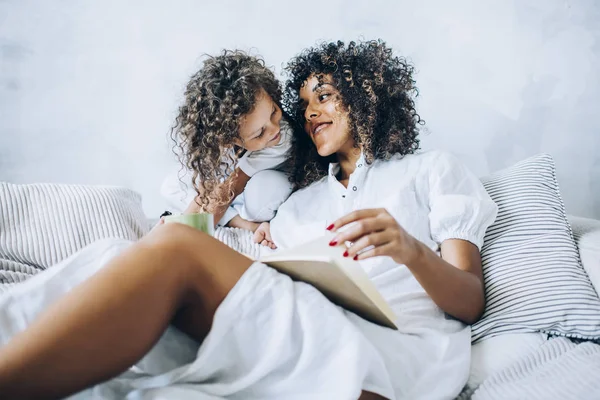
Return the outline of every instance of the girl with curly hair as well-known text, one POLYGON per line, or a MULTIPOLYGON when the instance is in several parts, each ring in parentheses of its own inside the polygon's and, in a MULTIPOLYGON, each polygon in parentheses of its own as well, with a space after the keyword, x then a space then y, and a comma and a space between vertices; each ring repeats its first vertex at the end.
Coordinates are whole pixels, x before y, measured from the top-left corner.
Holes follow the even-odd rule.
POLYGON ((104 242, 102 251, 123 252, 109 262, 92 261, 83 270, 75 258, 89 258, 95 246, 27 282, 29 286, 0 299, 0 318, 31 322, 44 307, 33 310, 22 306, 22 297, 59 282, 67 293, 22 332, 0 332, 5 345, 0 349, 0 392, 7 398, 61 397, 119 375, 146 354, 135 370, 96 387, 105 397, 172 398, 201 393, 210 398, 268 399, 407 399, 455 398, 468 378, 470 356, 470 324, 478 319, 485 308, 480 249, 486 229, 495 218, 496 208, 478 180, 454 158, 442 152, 417 153, 419 118, 414 107, 415 90, 411 67, 381 41, 359 43, 327 43, 303 52, 289 63, 284 105, 305 132, 294 132, 292 178, 298 189, 280 208, 271 223, 274 242, 284 248, 322 235, 327 229, 335 233, 330 244, 347 246, 345 255, 357 261, 395 311, 398 330, 378 326, 330 303, 320 292, 245 257, 207 235, 181 224, 161 225, 136 244, 104 242), (202 345, 188 343, 170 327, 170 323, 202 345), (69 279, 71 271, 77 268, 80 284, 69 279))
POLYGON ((260 223, 271 220, 280 204, 290 195, 291 189, 287 175, 281 171, 290 147, 291 133, 280 106, 281 88, 274 74, 259 57, 251 56, 241 51, 224 50, 220 55, 206 58, 201 69, 191 77, 185 92, 185 102, 180 108, 172 133, 172 138, 186 172, 184 178, 189 185, 182 186, 177 172, 164 179, 161 192, 175 211, 188 213, 201 212, 212 212, 218 225, 243 228, 255 232, 255 241, 273 247, 269 232, 260 223))

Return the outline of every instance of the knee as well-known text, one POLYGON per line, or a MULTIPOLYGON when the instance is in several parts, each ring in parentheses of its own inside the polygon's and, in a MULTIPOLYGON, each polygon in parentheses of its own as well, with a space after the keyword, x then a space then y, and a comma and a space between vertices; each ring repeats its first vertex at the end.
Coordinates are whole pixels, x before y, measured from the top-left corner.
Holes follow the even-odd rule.
POLYGON ((288 198, 292 191, 292 186, 288 179, 287 175, 279 171, 269 170, 257 172, 250 180, 244 191, 244 206, 249 218, 255 221, 267 221, 273 218, 278 207, 288 198))
POLYGON ((210 240, 210 236, 201 231, 183 224, 177 223, 167 223, 159 226, 152 230, 142 241, 147 248, 155 253, 157 257, 172 260, 172 265, 185 265, 192 261, 193 257, 191 250, 210 240))

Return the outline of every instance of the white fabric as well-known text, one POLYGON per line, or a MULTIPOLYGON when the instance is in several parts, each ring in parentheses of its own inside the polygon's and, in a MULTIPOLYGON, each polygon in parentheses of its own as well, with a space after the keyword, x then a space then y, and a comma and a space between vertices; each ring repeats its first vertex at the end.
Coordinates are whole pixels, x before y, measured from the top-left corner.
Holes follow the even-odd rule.
POLYGON ((600 399, 600 383, 598 379, 600 375, 600 345, 589 342, 575 343, 563 337, 557 337, 547 341, 534 351, 529 352, 514 363, 485 380, 472 396, 471 400, 510 400, 533 399, 556 400, 572 399, 591 400, 600 399))
MULTIPOLYGON (((236 197, 217 225, 224 226, 237 215, 249 221, 258 222, 268 221, 272 219, 278 207, 291 194, 291 186, 282 170, 277 175, 270 170, 280 171, 287 158, 291 145, 292 133, 288 123, 281 120, 281 138, 277 145, 253 152, 246 152, 238 161, 236 166, 251 177, 243 193, 236 197)), ((184 170, 169 174, 163 181, 160 191, 163 197, 175 213, 182 213, 194 199, 197 194, 192 185, 192 171, 184 170)), ((229 160, 233 155, 233 149, 223 162, 230 166, 229 160)))
POLYGON ((545 343, 548 338, 547 334, 537 333, 519 333, 515 334, 506 334, 489 338, 476 343, 471 348, 471 365, 469 379, 463 392, 467 393, 471 393, 483 382, 489 377, 505 369, 516 362, 523 357, 537 350, 545 343))
MULTIPOLYGON (((294 281, 262 264, 256 262, 242 277, 217 310, 210 333, 200 347, 173 328, 169 328, 155 346, 134 368, 117 378, 76 395, 76 399, 166 399, 177 394, 177 399, 261 399, 265 400, 296 399, 357 399, 368 373, 374 374, 368 382, 380 386, 390 386, 385 369, 375 348, 349 320, 345 311, 333 305, 319 292, 310 285, 294 281)), ((119 240, 106 240, 91 245, 54 267, 37 275, 0 297, 0 346, 6 344, 14 334, 26 328, 48 305, 96 272, 109 260, 128 246, 130 242, 119 240)), ((408 356, 404 362, 407 369, 410 365, 408 356)))
POLYGON ((102 238, 118 238, 137 240, 149 231, 150 226, 142 210, 141 196, 132 190, 118 187, 57 184, 15 184, 0 182, 0 292, 12 285, 28 278, 34 274, 55 264, 89 244, 102 238))
MULTIPOLYGON (((438 251, 441 241, 452 238, 467 240, 480 247, 487 227, 494 221, 497 209, 485 191, 480 181, 452 156, 441 152, 429 152, 385 161, 376 161, 369 166, 360 158, 346 188, 334 178, 339 166, 332 165, 328 176, 309 187, 295 193, 282 205, 271 223, 271 233, 279 248, 290 247, 323 234, 325 228, 336 219, 354 210, 368 208, 386 208, 408 232, 433 250, 438 251)), ((434 303, 407 268, 386 257, 361 261, 362 266, 398 316, 399 332, 384 329, 357 318, 352 319, 369 339, 377 346, 389 372, 396 398, 418 399, 449 398, 458 394, 467 380, 470 360, 470 329, 461 323, 448 317, 434 303)), ((370 390, 380 392, 374 384, 370 390)))
POLYGON ((600 293, 600 221, 591 219, 570 216, 569 219, 579 251, 581 262, 593 285, 597 293, 600 293))
POLYGON ((252 232, 244 229, 227 227, 217 227, 213 236, 217 239, 230 247, 254 260, 257 260, 261 257, 263 249, 267 249, 269 248, 254 242, 252 232))
POLYGON ((11 288, 0 296, 0 346, 6 344, 11 337, 26 328, 46 307, 99 270, 103 265, 130 245, 130 241, 119 239, 103 239, 75 253, 55 266, 37 274, 24 282, 11 288))

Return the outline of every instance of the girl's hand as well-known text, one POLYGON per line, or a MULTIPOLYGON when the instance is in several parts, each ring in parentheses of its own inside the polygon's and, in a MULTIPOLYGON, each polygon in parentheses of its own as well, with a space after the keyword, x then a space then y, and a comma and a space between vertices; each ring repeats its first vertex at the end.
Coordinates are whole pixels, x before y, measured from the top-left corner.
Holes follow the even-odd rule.
POLYGON ((254 242, 259 243, 264 246, 269 247, 272 249, 276 249, 277 248, 272 239, 270 232, 270 226, 269 222, 262 222, 254 232, 254 242))
POLYGON ((353 212, 339 219, 329 226, 328 230, 335 232, 348 224, 355 223, 334 237, 330 243, 331 247, 341 243, 352 242, 343 256, 354 258, 354 260, 361 260, 377 256, 389 256, 397 263, 406 265, 415 261, 420 255, 420 249, 419 242, 405 231, 388 211, 384 209, 366 209, 353 212))
POLYGON ((158 227, 158 226, 166 224, 165 223, 164 217, 161 216, 158 222, 152 227, 150 231, 152 231, 158 227))

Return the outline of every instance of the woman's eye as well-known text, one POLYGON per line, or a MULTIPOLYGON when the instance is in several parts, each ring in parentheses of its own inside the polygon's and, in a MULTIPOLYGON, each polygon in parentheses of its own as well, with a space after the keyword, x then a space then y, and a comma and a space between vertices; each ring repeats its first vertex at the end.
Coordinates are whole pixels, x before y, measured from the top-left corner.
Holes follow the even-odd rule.
POLYGON ((255 139, 259 139, 263 137, 264 135, 264 128, 259 135, 255 137, 255 139))
POLYGON ((323 93, 321 94, 320 94, 318 98, 319 98, 319 101, 323 101, 329 97, 329 94, 327 93, 323 93))

